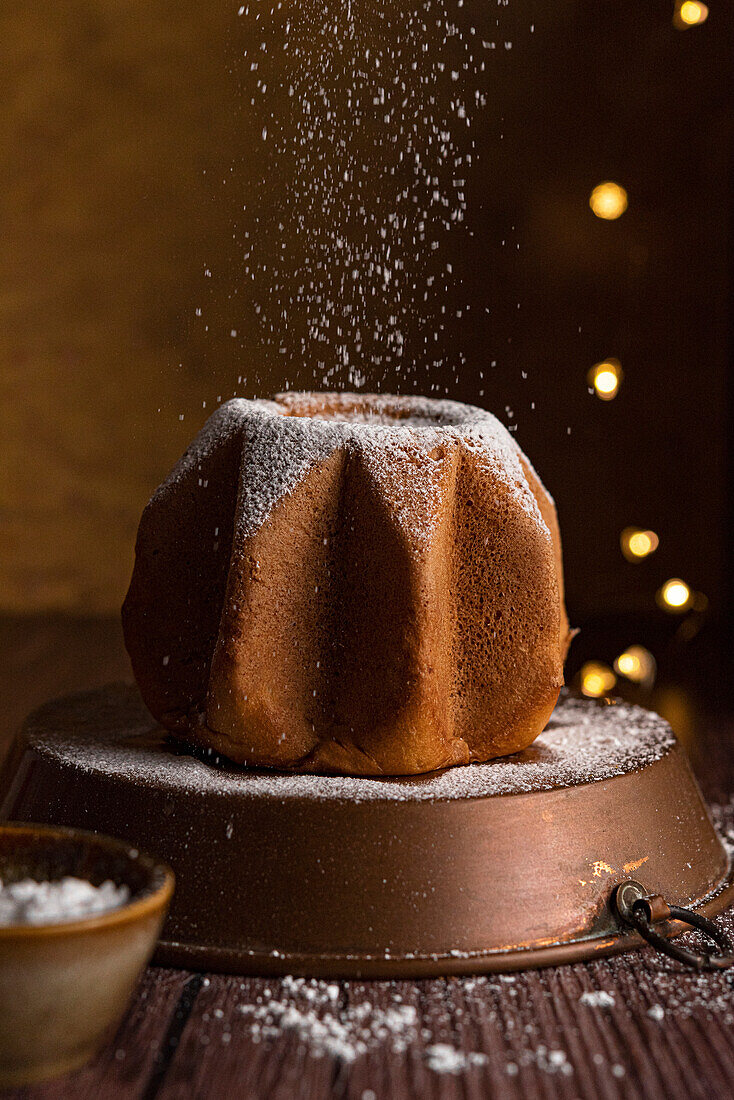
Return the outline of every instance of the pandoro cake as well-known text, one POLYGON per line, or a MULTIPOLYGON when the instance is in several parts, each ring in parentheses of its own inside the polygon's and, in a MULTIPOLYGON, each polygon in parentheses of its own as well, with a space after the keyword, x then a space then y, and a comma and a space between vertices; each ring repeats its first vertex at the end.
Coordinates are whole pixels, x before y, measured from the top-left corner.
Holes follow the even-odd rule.
POLYGON ((286 393, 269 400, 230 400, 215 412, 146 507, 140 523, 133 576, 123 610, 125 639, 141 694, 154 717, 177 739, 215 750, 241 765, 324 773, 405 775, 502 756, 523 749, 541 733, 557 701, 570 634, 564 606, 560 537, 554 503, 513 438, 494 416, 476 407, 425 398, 341 393, 286 393))

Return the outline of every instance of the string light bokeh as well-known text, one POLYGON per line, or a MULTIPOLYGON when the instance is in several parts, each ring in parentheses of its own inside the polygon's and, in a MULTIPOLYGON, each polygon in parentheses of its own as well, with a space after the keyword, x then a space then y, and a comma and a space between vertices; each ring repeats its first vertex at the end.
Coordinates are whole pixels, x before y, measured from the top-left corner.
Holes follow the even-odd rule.
POLYGON ((612 669, 604 663, 596 661, 589 661, 582 666, 579 677, 581 692, 588 698, 599 698, 611 692, 617 683, 617 679, 612 669))
POLYGON ((655 659, 648 649, 640 645, 631 645, 615 659, 614 666, 615 671, 620 675, 635 683, 651 685, 655 678, 656 666, 655 659))
MULTIPOLYGON (((709 609, 709 601, 704 593, 695 591, 688 582, 677 576, 660 576, 649 563, 660 546, 660 535, 654 529, 629 524, 619 534, 620 549, 625 561, 641 569, 642 583, 650 585, 649 614, 681 620, 673 637, 676 643, 685 644, 698 633, 709 609)), ((651 691, 655 683, 658 665, 655 655, 647 646, 636 642, 628 645, 614 657, 608 654, 607 660, 595 657, 584 662, 575 678, 576 685, 585 696, 596 698, 604 697, 627 686, 633 691, 651 691)), ((630 200, 626 188, 614 180, 607 179, 594 186, 588 201, 592 213, 602 221, 617 222, 629 208, 630 200)), ((594 364, 587 372, 587 384, 590 393, 605 403, 612 402, 620 393, 624 376, 619 358, 607 358, 594 364)), ((686 29, 703 24, 709 16, 708 6, 698 0, 676 0, 673 16, 674 27, 686 29)), ((654 477, 656 472, 653 467, 640 470, 640 477, 654 477)))
POLYGON ((673 21, 675 26, 680 29, 686 29, 704 23, 708 17, 709 11, 707 5, 697 0, 678 0, 674 14, 673 21))
POLYGON ((674 613, 682 613, 692 605, 693 595, 689 586, 682 580, 678 578, 671 578, 662 585, 657 594, 657 598, 660 605, 664 610, 674 613))
POLYGON ((589 204, 593 213, 599 218, 606 220, 617 220, 628 208, 628 196, 625 188, 613 181, 605 181, 594 187, 589 200, 589 204))
POLYGON ((623 554, 628 561, 638 562, 648 557, 656 551, 659 545, 659 536, 653 531, 630 526, 623 529, 620 535, 620 546, 623 554))
POLYGON ((596 363, 588 372, 587 379, 589 386, 595 393, 598 398, 604 401, 611 401, 617 396, 623 379, 623 372, 619 360, 612 358, 596 363))

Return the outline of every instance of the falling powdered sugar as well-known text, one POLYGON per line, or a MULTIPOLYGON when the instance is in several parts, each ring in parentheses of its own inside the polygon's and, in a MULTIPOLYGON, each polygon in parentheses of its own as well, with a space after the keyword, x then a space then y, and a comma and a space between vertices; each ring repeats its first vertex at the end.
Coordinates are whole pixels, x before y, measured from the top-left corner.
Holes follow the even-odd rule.
MULTIPOLYGON (((232 336, 255 327, 263 374, 307 368, 324 382, 358 389, 390 368, 408 376, 424 367, 457 372, 466 360, 460 342, 470 307, 462 290, 461 259, 473 234, 465 222, 472 170, 480 153, 473 126, 487 102, 488 77, 501 10, 481 12, 441 0, 421 0, 396 8, 385 0, 350 0, 334 4, 300 0, 291 6, 242 4, 234 31, 233 74, 241 112, 240 137, 225 184, 227 194, 240 199, 233 207, 234 277, 204 268, 210 286, 213 274, 228 281, 231 317, 221 319, 232 336)), ((215 322, 208 309, 196 308, 203 326, 215 322)))

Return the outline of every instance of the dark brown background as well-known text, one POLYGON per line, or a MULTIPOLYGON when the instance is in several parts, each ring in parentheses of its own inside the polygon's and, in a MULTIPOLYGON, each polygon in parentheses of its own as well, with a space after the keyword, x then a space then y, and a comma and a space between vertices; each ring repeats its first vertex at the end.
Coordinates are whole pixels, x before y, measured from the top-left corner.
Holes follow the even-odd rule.
MULTIPOLYGON (((458 379, 425 371, 423 388, 439 381, 456 398, 483 403, 503 418, 511 406, 520 440, 558 500, 564 537, 570 612, 585 627, 571 665, 587 655, 612 660, 621 645, 644 641, 677 676, 690 667, 723 676, 719 638, 731 589, 726 526, 727 370, 730 354, 733 10, 716 4, 706 25, 683 32, 673 29, 668 2, 519 2, 495 10, 469 0, 455 15, 498 41, 487 67, 487 106, 474 123, 480 155, 467 192, 474 240, 456 239, 454 258, 470 299, 492 300, 492 311, 448 327, 443 338, 449 350, 460 340, 470 356, 458 379), (680 623, 655 608, 654 591, 670 575, 680 575, 710 598, 710 614, 702 634, 683 648, 673 640, 680 623), (604 404, 586 390, 587 367, 608 354, 620 357, 626 377, 617 400, 604 404), (610 177, 629 190, 630 210, 616 223, 597 220, 587 206, 592 186, 610 177), (627 524, 650 526, 660 534, 660 550, 648 562, 630 566, 619 553, 618 532, 627 524)), ((127 585, 137 518, 146 498, 220 396, 313 384, 312 362, 286 363, 260 342, 243 285, 236 308, 229 297, 240 280, 232 221, 261 169, 251 121, 238 94, 243 52, 261 33, 228 1, 64 0, 49 6, 21 0, 0 12, 0 367, 5 377, 0 446, 0 607, 11 614, 115 615, 127 585), (209 328, 195 321, 194 309, 204 304, 209 328)), ((415 388, 415 380, 368 372, 368 386, 415 388)), ((285 3, 279 18, 298 17, 297 5, 285 3)))

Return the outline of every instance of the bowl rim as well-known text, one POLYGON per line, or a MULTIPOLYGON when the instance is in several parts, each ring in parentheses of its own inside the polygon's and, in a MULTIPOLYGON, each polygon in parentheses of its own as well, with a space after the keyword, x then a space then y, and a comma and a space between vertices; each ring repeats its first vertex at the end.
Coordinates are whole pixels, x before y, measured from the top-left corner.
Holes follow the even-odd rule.
POLYGON ((42 924, 20 924, 0 925, 0 945, 14 939, 34 939, 52 936, 77 935, 99 930, 108 930, 140 920, 164 910, 172 897, 176 877, 169 865, 129 843, 109 835, 71 827, 22 822, 1 822, 0 836, 18 836, 55 838, 96 844, 101 847, 114 850, 130 862, 142 864, 151 877, 150 890, 125 902, 119 907, 70 921, 59 921, 42 924))

